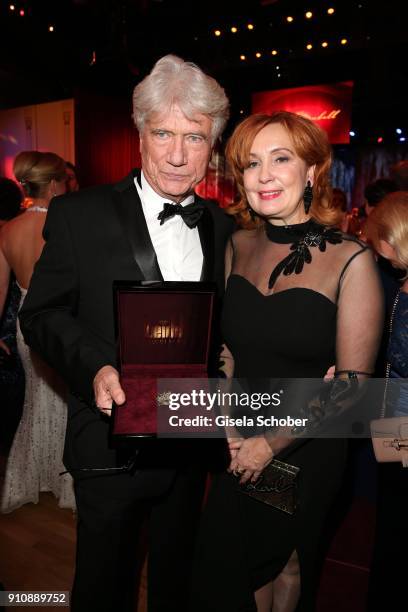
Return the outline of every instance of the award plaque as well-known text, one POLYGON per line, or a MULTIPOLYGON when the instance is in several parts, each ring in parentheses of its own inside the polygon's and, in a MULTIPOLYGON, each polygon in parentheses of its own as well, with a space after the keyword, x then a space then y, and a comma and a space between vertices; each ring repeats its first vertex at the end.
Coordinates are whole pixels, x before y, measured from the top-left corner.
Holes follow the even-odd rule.
POLYGON ((157 379, 207 378, 213 316, 215 303, 216 285, 212 283, 196 282, 161 282, 143 281, 139 282, 115 281, 113 286, 118 360, 122 387, 126 395, 126 402, 121 406, 113 406, 112 417, 112 436, 117 437, 157 437, 157 379))

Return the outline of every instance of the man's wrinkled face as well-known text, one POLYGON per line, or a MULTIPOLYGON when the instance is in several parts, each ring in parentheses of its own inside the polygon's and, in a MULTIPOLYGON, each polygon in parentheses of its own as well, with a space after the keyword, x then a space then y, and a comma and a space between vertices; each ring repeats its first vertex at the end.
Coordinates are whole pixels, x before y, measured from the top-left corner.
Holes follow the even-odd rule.
POLYGON ((194 188, 205 176, 212 151, 211 140, 212 121, 208 116, 198 113, 191 119, 187 118, 178 106, 174 104, 169 111, 162 113, 153 113, 146 122, 143 131, 140 136, 140 148, 143 172, 151 187, 161 196, 175 202, 179 202, 193 192, 194 188))

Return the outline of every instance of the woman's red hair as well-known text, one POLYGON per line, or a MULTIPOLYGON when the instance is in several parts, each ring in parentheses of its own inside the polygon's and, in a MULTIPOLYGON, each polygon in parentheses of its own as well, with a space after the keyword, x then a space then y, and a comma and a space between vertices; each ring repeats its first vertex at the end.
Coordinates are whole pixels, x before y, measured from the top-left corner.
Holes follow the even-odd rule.
POLYGON ((337 223, 339 219, 339 211, 332 206, 332 194, 329 179, 329 172, 332 160, 332 151, 326 133, 312 121, 300 115, 285 111, 277 111, 270 115, 264 114, 254 114, 242 121, 235 129, 227 144, 226 151, 226 157, 234 177, 238 190, 238 200, 227 209, 228 213, 236 216, 239 225, 247 229, 252 229, 260 225, 264 222, 259 216, 252 220, 244 187, 243 174, 248 165, 251 147, 256 136, 262 129, 271 124, 280 124, 287 130, 293 143, 296 154, 305 161, 308 167, 315 166, 313 186, 313 200, 310 213, 314 219, 323 224, 330 225, 337 223))

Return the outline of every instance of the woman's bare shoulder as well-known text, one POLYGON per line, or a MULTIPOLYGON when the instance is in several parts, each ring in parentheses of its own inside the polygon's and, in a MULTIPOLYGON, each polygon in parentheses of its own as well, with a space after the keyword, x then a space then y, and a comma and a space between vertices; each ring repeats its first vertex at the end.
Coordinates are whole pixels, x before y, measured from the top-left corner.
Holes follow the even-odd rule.
POLYGON ((25 212, 9 221, 1 228, 0 237, 3 250, 15 250, 15 248, 19 248, 21 244, 26 244, 31 243, 37 239, 42 240, 42 231, 45 220, 45 215, 41 214, 25 212))

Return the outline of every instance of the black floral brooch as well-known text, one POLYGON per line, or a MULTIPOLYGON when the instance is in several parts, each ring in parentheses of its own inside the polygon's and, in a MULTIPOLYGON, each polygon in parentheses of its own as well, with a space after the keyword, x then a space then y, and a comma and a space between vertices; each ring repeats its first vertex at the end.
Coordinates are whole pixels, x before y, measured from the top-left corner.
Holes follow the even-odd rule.
MULTIPOLYGON (((283 273, 284 275, 297 274, 301 273, 305 264, 310 264, 312 260, 311 247, 318 247, 321 252, 325 252, 327 243, 334 244, 338 244, 343 241, 341 233, 338 229, 323 226, 311 220, 308 224, 307 232, 297 240, 290 246, 290 253, 280 262, 276 266, 272 272, 268 284, 270 290, 273 287, 279 275, 283 273)), ((266 233, 269 239, 273 241, 273 236, 270 230, 270 224, 266 224, 266 233)))

